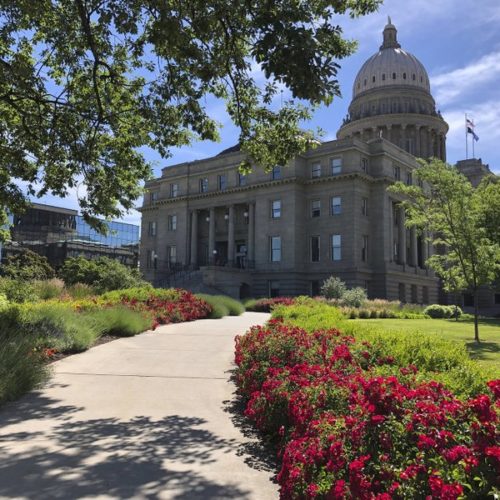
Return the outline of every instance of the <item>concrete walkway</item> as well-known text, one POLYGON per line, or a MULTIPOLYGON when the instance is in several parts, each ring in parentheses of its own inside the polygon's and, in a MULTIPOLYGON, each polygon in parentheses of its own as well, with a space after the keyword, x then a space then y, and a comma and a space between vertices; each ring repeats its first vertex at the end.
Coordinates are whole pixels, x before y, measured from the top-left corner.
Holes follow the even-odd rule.
POLYGON ((261 313, 246 313, 242 316, 171 325, 131 338, 122 339, 98 346, 84 353, 66 358, 53 364, 54 375, 46 388, 30 394, 0 410, 0 498, 59 499, 88 498, 249 499, 267 500, 277 498, 277 487, 271 480, 273 471, 254 436, 248 435, 235 408, 234 384, 230 381, 234 348, 234 336, 245 332, 251 325, 264 323, 269 316, 261 313))

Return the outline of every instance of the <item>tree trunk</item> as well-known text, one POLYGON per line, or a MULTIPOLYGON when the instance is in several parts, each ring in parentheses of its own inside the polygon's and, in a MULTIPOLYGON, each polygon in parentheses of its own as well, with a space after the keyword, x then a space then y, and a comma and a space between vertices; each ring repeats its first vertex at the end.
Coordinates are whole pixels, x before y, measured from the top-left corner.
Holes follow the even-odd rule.
POLYGON ((479 316, 478 295, 478 290, 477 288, 474 292, 474 332, 475 340, 478 344, 480 342, 479 333, 478 316, 479 316))

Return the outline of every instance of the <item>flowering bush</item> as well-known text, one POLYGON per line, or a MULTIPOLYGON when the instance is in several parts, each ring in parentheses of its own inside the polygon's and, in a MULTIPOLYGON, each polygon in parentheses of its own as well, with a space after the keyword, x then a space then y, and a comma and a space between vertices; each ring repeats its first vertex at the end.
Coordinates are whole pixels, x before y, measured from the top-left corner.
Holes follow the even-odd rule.
POLYGON ((266 298, 255 300, 250 301, 245 304, 247 310, 257 312, 271 312, 276 306, 283 305, 292 305, 295 303, 295 299, 290 297, 277 297, 273 298, 266 298))
POLYGON ((151 289, 144 289, 143 293, 134 296, 129 293, 125 293, 121 296, 120 303, 135 310, 145 311, 153 317, 153 323, 152 328, 155 329, 158 325, 188 321, 205 318, 211 313, 211 306, 206 302, 188 291, 180 289, 163 291, 151 289))
POLYGON ((389 356, 384 357, 367 342, 360 342, 335 330, 326 330, 309 333, 300 328, 285 325, 279 320, 273 320, 265 327, 254 327, 245 336, 236 338, 237 383, 242 394, 248 401, 245 414, 264 432, 268 434, 278 443, 282 466, 278 477, 281 487, 281 498, 369 499, 412 498, 485 498, 489 493, 498 492, 500 472, 499 420, 500 408, 500 380, 489 382, 484 393, 463 401, 435 381, 417 381, 418 369, 414 366, 400 368, 398 375, 380 375, 380 368, 393 365, 394 359, 389 356))

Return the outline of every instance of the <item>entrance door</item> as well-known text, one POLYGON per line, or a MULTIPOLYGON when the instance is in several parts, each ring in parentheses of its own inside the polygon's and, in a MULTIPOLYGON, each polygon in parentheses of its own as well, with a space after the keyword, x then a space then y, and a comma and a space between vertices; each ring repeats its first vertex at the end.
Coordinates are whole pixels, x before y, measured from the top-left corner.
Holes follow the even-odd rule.
POLYGON ((215 259, 215 265, 223 266, 226 265, 227 261, 227 248, 228 244, 227 241, 218 241, 220 242, 216 242, 215 248, 217 253, 216 252, 215 259))

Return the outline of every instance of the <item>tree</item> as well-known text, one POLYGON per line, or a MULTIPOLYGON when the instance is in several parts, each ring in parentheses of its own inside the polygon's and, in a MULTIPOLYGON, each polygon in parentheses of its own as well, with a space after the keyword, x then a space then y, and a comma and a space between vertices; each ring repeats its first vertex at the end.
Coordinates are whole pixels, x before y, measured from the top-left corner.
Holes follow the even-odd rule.
POLYGON ((489 200, 498 195, 499 183, 483 182, 475 190, 469 181, 454 167, 433 158, 429 163, 419 159, 420 165, 415 174, 423 182, 424 188, 415 185, 409 186, 399 182, 388 188, 391 192, 400 194, 403 198, 402 204, 407 211, 406 226, 426 230, 433 235, 432 243, 439 250, 425 262, 441 277, 445 291, 455 292, 467 290, 474 294, 474 318, 475 340, 479 343, 478 306, 478 292, 480 287, 492 284, 500 269, 500 244, 495 238, 493 229, 499 225, 498 210, 494 211, 483 202, 487 192, 489 200))
POLYGON ((314 134, 300 130, 299 123, 310 116, 310 108, 289 101, 278 111, 272 111, 272 100, 281 84, 289 89, 293 97, 312 105, 327 104, 340 93, 337 79, 338 61, 355 51, 356 43, 345 39, 337 21, 340 15, 360 16, 375 11, 382 0, 322 0, 269 2, 256 0, 241 2, 185 0, 0 0, 2 28, 0 35, 0 206, 17 212, 27 205, 18 181, 24 182, 29 196, 52 194, 63 196, 80 182, 87 188, 78 194, 83 216, 97 226, 96 214, 115 218, 131 207, 141 191, 140 182, 152 172, 141 152, 141 147, 152 147, 166 158, 173 147, 189 144, 193 139, 218 140, 217 118, 209 116, 205 103, 206 96, 224 99, 230 116, 240 129, 240 142, 249 159, 242 167, 258 164, 266 168, 286 162, 315 143, 314 134), (267 84, 259 86, 254 76, 256 67, 262 69, 267 84))
POLYGON ((55 271, 50 265, 48 259, 28 249, 20 249, 20 251, 15 254, 8 256, 6 260, 5 265, 1 266, 2 274, 7 277, 16 280, 27 281, 52 279, 55 275, 55 271))

